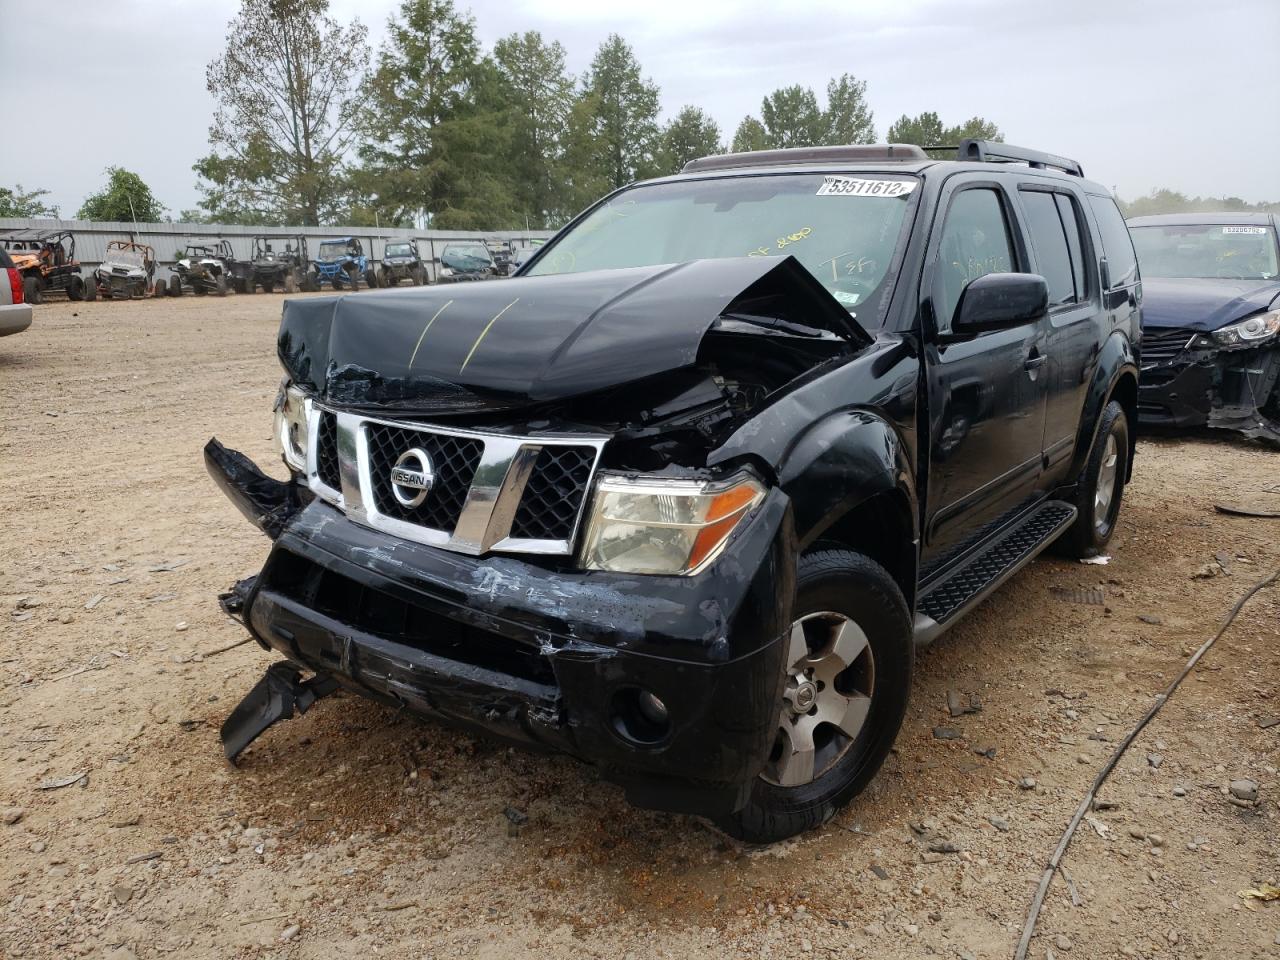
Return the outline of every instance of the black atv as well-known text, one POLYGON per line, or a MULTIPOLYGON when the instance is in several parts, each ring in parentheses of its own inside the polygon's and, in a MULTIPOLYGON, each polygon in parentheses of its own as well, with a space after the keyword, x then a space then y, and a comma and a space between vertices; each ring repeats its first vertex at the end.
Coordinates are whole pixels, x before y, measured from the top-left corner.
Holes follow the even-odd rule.
POLYGON ((386 243, 378 280, 381 287, 394 287, 402 280, 409 280, 415 287, 427 283, 427 268, 420 257, 416 242, 412 240, 404 241, 397 240, 386 243))
POLYGON ((253 238, 253 255, 251 261, 237 261, 232 284, 237 293, 254 293, 259 285, 265 293, 272 293, 278 289, 288 293, 311 289, 307 274, 307 267, 311 264, 304 236, 284 237, 257 236, 253 238))
POLYGON ((181 296, 185 288, 191 288, 196 295, 205 295, 211 292, 219 296, 226 296, 236 263, 233 250, 228 240, 223 239, 204 243, 188 243, 182 256, 177 259, 173 273, 169 279, 169 296, 181 296))

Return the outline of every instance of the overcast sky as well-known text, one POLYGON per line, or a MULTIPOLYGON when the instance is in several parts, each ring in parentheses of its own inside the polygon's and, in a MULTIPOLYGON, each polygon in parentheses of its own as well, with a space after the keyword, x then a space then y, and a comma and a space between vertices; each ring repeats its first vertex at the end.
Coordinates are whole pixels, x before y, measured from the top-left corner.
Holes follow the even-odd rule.
MULTIPOLYGON (((687 104, 699 105, 719 122, 727 140, 744 114, 758 113, 761 97, 778 86, 801 83, 822 92, 829 77, 848 71, 866 82, 880 137, 896 117, 933 109, 949 124, 977 114, 998 122, 1008 141, 1077 158, 1089 176, 1132 198, 1160 185, 1199 195, 1236 195, 1251 201, 1280 199, 1280 0, 1070 0, 808 0, 803 4, 670 0, 625 4, 596 0, 477 0, 469 4, 485 46, 509 32, 536 29, 568 48, 570 69, 579 74, 608 32, 619 32, 632 44, 646 74, 660 86, 665 117, 687 104)), ((101 184, 106 165, 123 166, 140 174, 174 215, 199 200, 191 165, 204 153, 212 101, 204 86, 205 64, 221 51, 226 23, 239 7, 235 0, 62 0, 56 7, 57 28, 44 16, 6 16, 0 26, 0 118, 0 185, 46 188, 67 217, 101 184)), ((361 18, 377 46, 398 0, 332 0, 338 19, 361 18)))

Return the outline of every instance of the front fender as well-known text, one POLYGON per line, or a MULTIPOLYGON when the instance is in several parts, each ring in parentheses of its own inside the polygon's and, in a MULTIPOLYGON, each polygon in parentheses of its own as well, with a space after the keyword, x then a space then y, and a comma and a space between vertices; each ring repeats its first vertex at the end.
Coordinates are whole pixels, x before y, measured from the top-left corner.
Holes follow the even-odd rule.
MULTIPOLYGON (((1113 396, 1123 378, 1131 377, 1134 390, 1133 399, 1135 403, 1139 372, 1138 356, 1131 339, 1120 329, 1114 331, 1103 344, 1085 399, 1072 462, 1067 476, 1073 479, 1080 476, 1084 469, 1096 435, 1102 410, 1113 396)), ((1131 448, 1136 436, 1136 406, 1129 408, 1131 448)), ((1131 469, 1133 459, 1131 450, 1129 460, 1131 469)))

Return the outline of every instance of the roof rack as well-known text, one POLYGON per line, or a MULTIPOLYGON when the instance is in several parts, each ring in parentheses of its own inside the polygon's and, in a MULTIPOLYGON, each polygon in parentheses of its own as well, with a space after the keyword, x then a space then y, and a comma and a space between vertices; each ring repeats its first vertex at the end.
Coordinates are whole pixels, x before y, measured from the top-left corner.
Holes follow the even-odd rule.
POLYGON ((956 150, 956 160, 965 161, 1003 163, 1025 163, 1036 169, 1053 168, 1074 176, 1083 177, 1082 166, 1076 161, 1057 155, 989 140, 973 139, 963 139, 958 146, 944 145, 928 146, 925 150, 956 150))
POLYGON ((682 169, 682 173, 745 167, 875 161, 908 162, 928 161, 929 157, 919 146, 900 144, 868 144, 777 149, 706 156, 689 161, 682 169))

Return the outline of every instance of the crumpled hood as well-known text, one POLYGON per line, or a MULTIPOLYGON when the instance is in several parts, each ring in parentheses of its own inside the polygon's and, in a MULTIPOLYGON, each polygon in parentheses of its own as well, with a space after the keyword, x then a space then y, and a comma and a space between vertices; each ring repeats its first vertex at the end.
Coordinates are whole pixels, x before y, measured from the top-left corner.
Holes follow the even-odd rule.
POLYGON ((1265 280, 1143 278, 1143 327, 1176 328, 1210 332, 1259 312, 1280 304, 1280 281, 1265 280))
POLYGON ((830 332, 860 346, 872 341, 847 312, 794 257, 703 260, 678 264, 504 280, 492 283, 418 288, 286 301, 278 341, 279 358, 293 381, 328 402, 359 407, 388 407, 425 413, 457 413, 499 409, 587 394, 695 364, 702 337, 731 306, 747 312, 761 301, 783 309, 788 322, 830 332))

